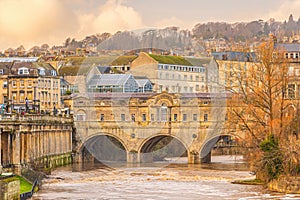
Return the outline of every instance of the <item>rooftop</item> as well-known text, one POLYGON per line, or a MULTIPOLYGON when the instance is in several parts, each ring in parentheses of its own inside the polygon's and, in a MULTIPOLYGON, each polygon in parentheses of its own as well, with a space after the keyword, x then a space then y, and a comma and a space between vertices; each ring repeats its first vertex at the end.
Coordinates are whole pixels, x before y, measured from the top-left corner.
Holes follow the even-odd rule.
POLYGON ((186 60, 182 57, 178 56, 166 56, 160 55, 148 54, 148 55, 159 63, 162 64, 169 64, 180 65, 189 66, 193 66, 190 62, 186 60))

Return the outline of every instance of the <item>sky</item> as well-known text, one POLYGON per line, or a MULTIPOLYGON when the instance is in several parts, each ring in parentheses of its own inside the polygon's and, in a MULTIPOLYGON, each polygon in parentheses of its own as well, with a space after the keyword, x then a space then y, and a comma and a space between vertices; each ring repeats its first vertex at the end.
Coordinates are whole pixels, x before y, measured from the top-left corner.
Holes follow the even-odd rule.
POLYGON ((293 14, 295 21, 300 17, 300 0, 216 0, 212 1, 202 0, 0 0, 0 51, 10 47, 16 48, 22 44, 27 50, 35 45, 39 46, 45 43, 51 45, 61 45, 67 37, 75 38, 80 40, 89 35, 106 32, 114 33, 120 30, 133 30, 149 28, 163 28, 169 26, 175 26, 185 29, 190 29, 198 23, 203 23, 212 21, 233 22, 248 22, 259 19, 266 20, 274 18, 278 21, 282 21, 287 20, 289 15, 293 14))

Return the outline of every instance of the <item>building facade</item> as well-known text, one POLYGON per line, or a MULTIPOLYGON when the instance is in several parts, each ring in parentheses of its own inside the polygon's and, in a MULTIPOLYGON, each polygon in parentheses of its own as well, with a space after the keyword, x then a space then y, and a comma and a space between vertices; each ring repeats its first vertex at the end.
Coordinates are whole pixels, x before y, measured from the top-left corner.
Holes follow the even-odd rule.
POLYGON ((2 72, 1 81, 2 81, 1 94, 1 103, 6 106, 6 112, 20 112, 24 111, 39 112, 53 112, 61 107, 60 97, 61 99, 60 90, 60 80, 57 75, 56 71, 50 64, 38 62, 12 62, 0 66, 0 72, 2 72))
POLYGON ((144 76, 148 77, 151 82, 154 83, 154 91, 157 92, 167 91, 171 93, 193 93, 208 92, 208 83, 207 68, 202 65, 194 65, 186 59, 182 57, 176 56, 170 56, 154 55, 141 52, 137 58, 131 62, 131 70, 127 73, 131 73, 134 76, 144 76))

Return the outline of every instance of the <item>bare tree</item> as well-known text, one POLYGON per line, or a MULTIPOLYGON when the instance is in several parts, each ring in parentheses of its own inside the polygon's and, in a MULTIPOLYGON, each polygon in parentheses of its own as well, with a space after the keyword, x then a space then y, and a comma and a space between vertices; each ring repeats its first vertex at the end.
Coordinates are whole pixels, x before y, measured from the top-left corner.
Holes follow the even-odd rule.
POLYGON ((287 86, 288 81, 287 70, 287 63, 284 58, 282 49, 275 48, 273 41, 269 41, 261 44, 257 49, 256 55, 257 62, 247 66, 247 68, 236 70, 233 74, 236 84, 234 88, 231 104, 229 107, 229 116, 230 114, 229 126, 234 126, 235 130, 245 133, 245 144, 248 150, 249 161, 252 165, 254 170, 258 173, 258 178, 268 181, 278 177, 282 173, 291 173, 292 169, 296 167, 299 162, 287 147, 294 147, 292 151, 297 152, 297 148, 291 140, 297 128, 295 124, 297 108, 296 101, 289 98, 289 92, 287 86))

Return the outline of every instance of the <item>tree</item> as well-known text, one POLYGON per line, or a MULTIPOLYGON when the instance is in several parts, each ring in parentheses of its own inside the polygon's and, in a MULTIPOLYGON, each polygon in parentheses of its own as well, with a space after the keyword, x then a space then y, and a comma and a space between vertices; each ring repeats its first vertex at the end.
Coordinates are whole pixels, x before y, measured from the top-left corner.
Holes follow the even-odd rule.
POLYGON ((288 66, 284 58, 283 49, 275 48, 273 40, 263 43, 257 48, 256 55, 257 62, 253 63, 245 68, 233 73, 236 84, 233 91, 232 102, 229 111, 230 116, 229 126, 233 127, 238 131, 245 133, 245 144, 248 149, 249 162, 252 164, 253 168, 261 179, 267 182, 277 177, 281 174, 295 172, 295 168, 299 165, 299 156, 297 153, 297 148, 294 144, 294 133, 298 131, 297 127, 293 125, 297 115, 297 101, 288 98, 288 78, 287 74, 288 66), (295 147, 292 151, 287 148, 291 146, 295 147))

